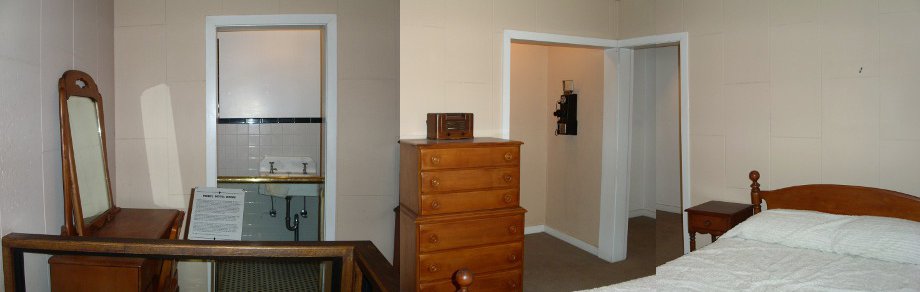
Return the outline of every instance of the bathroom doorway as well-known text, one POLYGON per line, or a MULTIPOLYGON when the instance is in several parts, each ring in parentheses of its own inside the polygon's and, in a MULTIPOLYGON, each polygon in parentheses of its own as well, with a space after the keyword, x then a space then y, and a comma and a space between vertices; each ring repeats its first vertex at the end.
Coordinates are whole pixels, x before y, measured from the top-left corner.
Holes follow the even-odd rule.
MULTIPOLYGON (((213 16, 206 17, 205 43, 206 57, 206 177, 209 188, 218 186, 218 176, 224 176, 223 183, 247 183, 266 207, 264 213, 270 219, 282 221, 280 228, 286 229, 285 214, 296 214, 299 218, 308 217, 302 226, 315 226, 312 238, 302 234, 304 239, 335 240, 337 108, 337 78, 325 78, 337 75, 337 33, 336 16, 331 14, 286 14, 281 15, 213 16), (271 46, 259 46, 260 40, 241 41, 244 45, 233 54, 230 38, 254 34, 267 39, 271 34, 280 35, 283 43, 271 46), (228 76, 227 60, 245 59, 253 56, 267 57, 263 60, 237 61, 238 77, 228 76), (312 41, 302 40, 300 48, 284 49, 281 44, 295 42, 297 34, 313 35, 312 41), (262 86, 244 86, 240 84, 262 79, 262 86), (289 69, 263 69, 273 64, 287 65, 289 69), (291 198, 291 213, 286 212, 287 198, 291 198), (309 54, 303 44, 312 45, 314 54, 309 54), (295 57, 282 57, 297 50, 301 51, 295 57), (308 185, 309 191, 296 190, 300 185, 308 185), (281 184, 285 176, 288 184, 297 182, 298 186, 281 184), (252 181, 266 182, 266 178, 273 183, 260 185, 252 181), (268 160, 263 162, 267 156, 286 158, 268 160), (315 204, 318 209, 313 212, 306 209, 315 204), (233 150, 223 152, 219 151, 218 146, 233 150), (230 159, 230 163, 218 163, 220 159, 230 159), (273 203, 276 217, 270 217, 273 203), (252 98, 270 95, 270 99, 252 98), (261 73, 255 73, 258 68, 263 68, 261 73), (284 196, 293 192, 296 196, 284 196), (219 141, 221 135, 228 136, 219 141)), ((293 240, 293 232, 288 232, 288 240, 293 240)))
POLYGON ((323 32, 321 27, 309 26, 267 26, 263 27, 224 27, 217 30, 217 90, 218 108, 217 131, 217 154, 218 187, 245 190, 245 201, 242 236, 243 241, 316 241, 321 239, 321 205, 323 190, 323 92, 322 88, 323 32))

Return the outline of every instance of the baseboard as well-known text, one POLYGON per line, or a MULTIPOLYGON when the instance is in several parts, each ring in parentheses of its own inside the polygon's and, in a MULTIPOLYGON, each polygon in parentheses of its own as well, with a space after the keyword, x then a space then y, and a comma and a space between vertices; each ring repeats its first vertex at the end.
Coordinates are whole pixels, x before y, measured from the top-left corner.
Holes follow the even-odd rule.
POLYGON ((637 217, 639 216, 643 216, 652 218, 656 218, 656 214, 654 210, 642 209, 637 209, 633 210, 629 210, 629 218, 637 217))
POLYGON ((537 226, 533 226, 525 227, 524 232, 525 235, 529 234, 533 234, 537 233, 544 232, 545 228, 545 225, 535 225, 537 226))
POLYGON ((562 232, 554 229, 548 226, 543 226, 544 232, 554 237, 574 246, 587 252, 593 255, 597 256, 598 252, 598 248, 597 247, 580 240, 562 232))
POLYGON ((667 212, 680 214, 682 211, 680 207, 676 206, 667 205, 661 204, 657 204, 657 210, 659 210, 667 212))

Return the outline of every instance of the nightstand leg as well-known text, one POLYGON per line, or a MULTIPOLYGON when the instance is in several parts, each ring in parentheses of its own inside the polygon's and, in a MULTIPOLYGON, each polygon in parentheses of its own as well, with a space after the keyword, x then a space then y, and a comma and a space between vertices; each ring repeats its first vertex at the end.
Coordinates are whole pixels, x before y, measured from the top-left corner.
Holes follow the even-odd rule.
POLYGON ((689 232, 690 248, 690 252, 695 251, 696 247, 695 236, 695 232, 689 232))
POLYGON ((711 238, 711 242, 712 242, 716 241, 717 237, 716 235, 712 234, 710 234, 711 238))

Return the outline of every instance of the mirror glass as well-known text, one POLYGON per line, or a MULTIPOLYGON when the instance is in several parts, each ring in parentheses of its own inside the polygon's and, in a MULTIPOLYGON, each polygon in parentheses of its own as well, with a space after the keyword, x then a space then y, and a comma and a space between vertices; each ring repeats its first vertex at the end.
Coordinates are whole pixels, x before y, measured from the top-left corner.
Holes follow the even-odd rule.
POLYGON ((67 101, 72 143, 80 201, 84 219, 93 218, 101 214, 110 208, 108 193, 109 193, 105 172, 102 148, 102 137, 99 123, 97 107, 94 100, 86 97, 70 96, 67 101))

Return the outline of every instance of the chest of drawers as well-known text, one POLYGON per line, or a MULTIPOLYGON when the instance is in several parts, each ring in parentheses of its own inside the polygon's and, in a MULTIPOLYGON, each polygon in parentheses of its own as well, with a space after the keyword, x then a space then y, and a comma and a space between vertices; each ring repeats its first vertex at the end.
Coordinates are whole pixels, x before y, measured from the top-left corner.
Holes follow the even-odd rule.
POLYGON ((456 291, 450 280, 456 269, 467 268, 475 274, 472 290, 481 291, 520 291, 522 286, 524 210, 519 205, 519 164, 520 142, 491 138, 477 138, 466 140, 400 140, 399 258, 401 291, 456 291))

